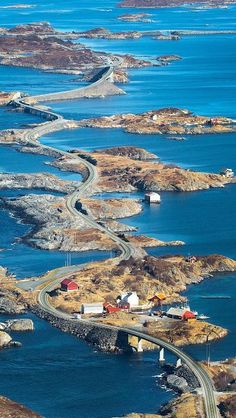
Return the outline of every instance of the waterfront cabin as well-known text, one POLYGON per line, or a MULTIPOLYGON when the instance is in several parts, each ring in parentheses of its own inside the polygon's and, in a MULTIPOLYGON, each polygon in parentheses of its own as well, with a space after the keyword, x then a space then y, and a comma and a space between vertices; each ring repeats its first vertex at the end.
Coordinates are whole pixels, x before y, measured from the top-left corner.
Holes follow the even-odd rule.
POLYGON ((169 317, 175 319, 187 320, 196 318, 196 314, 192 312, 188 309, 184 307, 171 307, 166 313, 167 317, 169 317))
POLYGON ((127 309, 123 307, 126 307, 131 308, 140 306, 139 305, 139 298, 136 292, 126 292, 117 298, 117 302, 118 306, 124 308, 122 309, 127 309))
POLYGON ((59 288, 63 291, 67 292, 71 291, 75 291, 78 290, 78 285, 73 280, 69 279, 65 279, 61 282, 61 287, 59 288))
POLYGON ((145 194, 145 201, 149 203, 149 204, 152 203, 160 204, 161 202, 161 197, 158 193, 154 192, 150 192, 145 194))
POLYGON ((93 303, 83 303, 81 306, 81 314, 101 314, 105 311, 104 310, 103 302, 97 302, 93 303))

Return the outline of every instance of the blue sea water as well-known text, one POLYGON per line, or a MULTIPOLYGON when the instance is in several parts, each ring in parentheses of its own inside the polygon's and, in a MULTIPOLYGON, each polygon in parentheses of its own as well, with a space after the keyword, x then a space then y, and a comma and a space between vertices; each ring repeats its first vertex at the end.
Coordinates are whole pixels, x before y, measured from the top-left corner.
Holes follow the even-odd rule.
MULTIPOLYGON (((142 355, 116 356, 97 353, 82 342, 53 328, 45 322, 33 317, 36 327, 35 333, 15 335, 23 344, 22 349, 2 351, 0 356, 1 368, 0 392, 23 403, 49 418, 107 418, 120 415, 133 411, 156 412, 159 406, 173 396, 172 392, 166 392, 157 387, 155 377, 160 371, 156 362, 156 353, 146 353, 142 355)), ((126 91, 127 95, 104 99, 82 100, 48 104, 68 118, 79 118, 127 112, 138 112, 169 106, 188 108, 197 113, 235 117, 235 36, 219 36, 187 37, 177 42, 157 41, 148 38, 132 41, 80 40, 95 49, 118 53, 131 53, 140 57, 153 59, 162 54, 179 54, 183 59, 166 67, 153 67, 129 71, 130 84, 120 86, 126 91)), ((235 245, 236 227, 235 218, 236 186, 232 185, 224 188, 191 193, 162 193, 162 204, 158 206, 144 206, 141 214, 123 222, 139 227, 139 232, 165 240, 180 239, 187 243, 184 247, 148 250, 150 254, 159 255, 169 253, 199 254, 220 253, 235 258, 235 245)), ((139 10, 152 13, 153 24, 127 23, 117 20, 117 16, 134 10, 115 8, 116 0, 100 0, 91 6, 87 0, 65 2, 61 0, 28 0, 29 4, 37 5, 31 9, 0 9, 0 25, 8 27, 23 23, 48 20, 59 30, 81 30, 107 26, 110 30, 189 29, 235 29, 235 7, 197 11, 191 8, 139 10)), ((236 170, 235 147, 235 134, 188 136, 184 142, 169 141, 164 135, 131 135, 118 130, 81 129, 55 133, 42 138, 42 142, 62 149, 79 148, 86 150, 101 149, 109 146, 126 145, 141 146, 158 155, 162 161, 201 171, 218 172, 224 165, 236 170)), ((211 346, 212 359, 234 356, 236 326, 232 319, 235 315, 236 274, 229 273, 208 279, 196 286, 189 287, 186 293, 193 308, 209 316, 212 322, 222 325, 230 330, 228 337, 211 346), (206 300, 200 296, 209 295, 230 295, 223 311, 216 300, 206 300)), ((0 265, 4 265, 19 278, 40 274, 50 269, 64 264, 65 253, 42 251, 25 246, 17 240, 31 227, 20 223, 6 212, 0 212, 0 248, 7 249, 0 253, 0 265)), ((18 90, 34 94, 70 88, 81 85, 81 81, 74 76, 57 74, 22 68, 0 67, 0 90, 18 90)), ((48 157, 19 153, 9 147, 0 147, 2 172, 49 172, 69 180, 80 180, 79 176, 72 173, 64 173, 44 163, 52 160, 48 157)), ((37 118, 19 113, 10 113, 3 107, 0 111, 0 123, 1 129, 37 122, 37 118)), ((78 263, 107 256, 106 253, 72 254, 73 263, 78 263)), ((206 359, 205 345, 184 348, 197 358, 206 359)), ((26 191, 4 192, 0 195, 17 195, 26 191)), ((13 1, 5 0, 4 5, 11 5, 13 1)), ((141 193, 132 197, 142 197, 141 193)), ((15 0, 14 4, 23 2, 15 0)))

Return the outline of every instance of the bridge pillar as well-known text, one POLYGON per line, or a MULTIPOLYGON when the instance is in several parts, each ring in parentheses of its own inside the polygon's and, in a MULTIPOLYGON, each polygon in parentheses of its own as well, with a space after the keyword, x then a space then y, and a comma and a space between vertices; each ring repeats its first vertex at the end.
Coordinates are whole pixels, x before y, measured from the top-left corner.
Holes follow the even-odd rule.
POLYGON ((138 352, 143 352, 142 343, 142 339, 140 338, 138 338, 137 351, 138 352))
POLYGON ((165 362, 164 352, 164 348, 160 348, 159 355, 159 362, 161 363, 165 362))
POLYGON ((176 364, 176 368, 178 368, 182 365, 182 361, 181 358, 178 358, 176 364))

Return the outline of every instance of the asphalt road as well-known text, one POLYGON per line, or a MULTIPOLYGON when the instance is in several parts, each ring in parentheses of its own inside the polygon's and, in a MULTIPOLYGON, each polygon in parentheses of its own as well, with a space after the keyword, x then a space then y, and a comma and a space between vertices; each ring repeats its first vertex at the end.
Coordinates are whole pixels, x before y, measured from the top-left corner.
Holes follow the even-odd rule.
MULTIPOLYGON (((189 367, 197 378, 201 386, 205 406, 206 418, 218 418, 218 410, 216 404, 213 383, 207 372, 195 361, 188 355, 172 344, 160 339, 148 335, 134 329, 121 327, 121 328, 96 323, 95 326, 118 330, 148 341, 165 348, 176 355, 179 358, 189 367)), ((87 215, 83 214, 76 209, 76 202, 81 198, 97 179, 97 174, 96 167, 86 160, 66 152, 50 147, 42 145, 42 148, 52 151, 55 151, 74 159, 75 158, 87 168, 88 176, 77 191, 67 196, 66 204, 69 211, 72 215, 81 217, 89 225, 105 233, 116 243, 120 250, 120 255, 114 259, 116 263, 123 259, 128 259, 135 254, 135 250, 133 246, 120 238, 116 234, 100 225, 93 219, 87 215)), ((43 110, 35 106, 25 103, 23 99, 18 99, 14 101, 15 106, 23 108, 26 112, 29 111, 32 113, 39 111, 44 118, 52 120, 31 130, 25 131, 24 138, 27 144, 35 145, 35 139, 47 133, 57 130, 63 129, 65 122, 62 116, 48 110, 43 110)), ((72 320, 72 317, 57 310, 50 305, 48 298, 48 292, 56 287, 61 280, 59 277, 55 278, 40 291, 38 297, 38 303, 43 309, 59 318, 69 319, 72 320)), ((77 271, 78 271, 84 266, 80 266, 77 271)))

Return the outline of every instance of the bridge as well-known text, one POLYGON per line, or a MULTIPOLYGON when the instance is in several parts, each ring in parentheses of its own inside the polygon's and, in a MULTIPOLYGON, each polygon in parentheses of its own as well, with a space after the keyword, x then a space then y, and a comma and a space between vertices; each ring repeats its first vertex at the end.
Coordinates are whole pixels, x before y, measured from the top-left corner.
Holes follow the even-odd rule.
POLYGON ((219 35, 234 35, 236 34, 236 30, 193 30, 173 29, 163 29, 159 30, 153 30, 141 31, 142 35, 145 36, 151 36, 160 35, 160 31, 162 35, 170 35, 171 33, 175 33, 181 36, 198 36, 219 35))
POLYGON ((100 70, 100 74, 99 79, 95 82, 89 85, 76 89, 64 91, 61 91, 57 93, 51 93, 39 95, 31 96, 31 100, 38 102, 55 101, 69 100, 83 98, 87 97, 91 98, 94 97, 98 97, 110 95, 124 94, 124 91, 119 88, 113 84, 113 77, 114 67, 110 65, 100 70))
MULTIPOLYGON (((159 358, 163 362, 165 349, 176 355, 180 361, 185 363, 197 378, 201 387, 202 395, 204 399, 206 418, 218 418, 218 413, 214 393, 214 388, 211 380, 207 372, 195 361, 188 355, 172 344, 159 338, 154 337, 134 329, 123 327, 115 327, 93 322, 92 325, 98 327, 137 337, 138 341, 137 350, 142 351, 142 340, 148 341, 161 348, 159 358)), ((73 154, 45 145, 41 145, 42 149, 55 152, 59 155, 71 158, 76 159, 85 166, 88 174, 82 183, 79 189, 67 196, 66 203, 68 211, 74 216, 79 216, 90 226, 102 231, 114 241, 118 247, 120 252, 119 256, 114 258, 111 262, 116 264, 122 260, 127 260, 132 256, 136 256, 136 250, 134 246, 128 242, 124 241, 113 232, 100 225, 92 218, 78 211, 76 207, 76 203, 81 197, 86 195, 97 179, 97 171, 95 166, 85 159, 73 154)), ((19 98, 12 101, 12 105, 16 107, 20 107, 26 112, 35 113, 40 115, 49 122, 41 124, 35 128, 23 131, 23 141, 32 146, 36 146, 38 138, 47 133, 66 128, 68 122, 60 115, 49 110, 29 104, 23 98, 19 98)), ((38 295, 38 304, 43 310, 57 318, 70 321, 74 324, 75 320, 72 316, 57 310, 50 304, 48 297, 48 292, 53 290, 62 279, 57 277, 51 280, 49 284, 44 284, 38 295)), ((91 325, 91 321, 77 320, 78 325, 85 324, 91 325)), ((105 74, 106 78, 110 76, 110 71, 105 74)), ((78 271, 84 266, 81 266, 76 270, 78 271)))
MULTIPOLYGON (((141 331, 132 328, 112 326, 85 320, 77 320, 71 315, 60 311, 51 306, 48 296, 48 293, 55 289, 60 282, 62 278, 57 278, 50 283, 45 285, 40 291, 38 295, 38 302, 42 309, 57 318, 69 321, 73 324, 77 323, 78 326, 86 324, 95 327, 112 331, 117 331, 117 333, 121 333, 132 336, 137 337, 138 342, 137 351, 141 351, 141 345, 143 340, 147 341, 157 346, 159 350, 159 360, 164 362, 164 350, 169 351, 177 357, 177 365, 184 363, 190 369, 197 379, 200 385, 205 407, 205 414, 206 418, 219 418, 218 409, 216 405, 215 394, 215 390, 211 379, 206 370, 202 368, 200 364, 180 349, 172 344, 159 338, 151 336, 141 331)), ((84 267, 80 265, 80 269, 84 267)))

